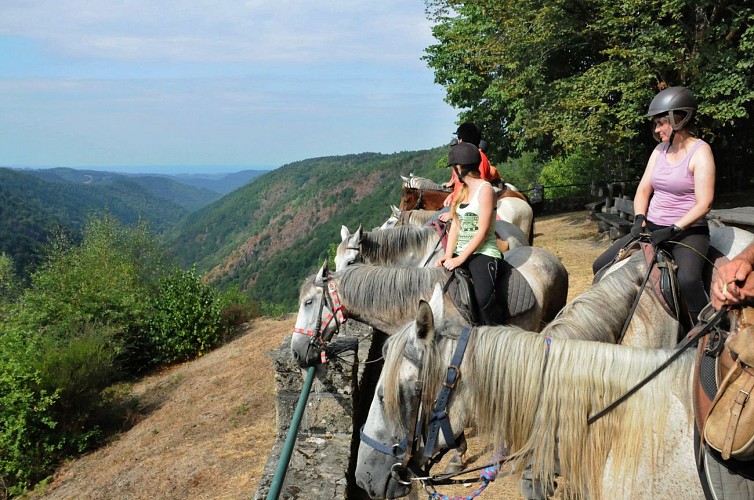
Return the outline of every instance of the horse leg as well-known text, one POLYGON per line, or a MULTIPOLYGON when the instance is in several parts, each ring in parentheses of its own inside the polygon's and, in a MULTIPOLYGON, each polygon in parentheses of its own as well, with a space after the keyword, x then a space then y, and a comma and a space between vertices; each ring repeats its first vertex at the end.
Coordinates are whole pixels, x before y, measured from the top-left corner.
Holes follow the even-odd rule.
POLYGON ((456 473, 462 471, 465 465, 464 456, 467 450, 467 444, 465 432, 464 432, 459 439, 458 446, 454 449, 454 453, 444 471, 447 474, 456 473))
MULTIPOLYGON (((532 464, 528 463, 521 477, 520 485, 522 496, 528 500, 545 500, 553 496, 558 484, 554 480, 546 485, 539 479, 532 477, 532 464)), ((558 459, 556 455, 555 468, 556 477, 560 475, 560 467, 558 459)))

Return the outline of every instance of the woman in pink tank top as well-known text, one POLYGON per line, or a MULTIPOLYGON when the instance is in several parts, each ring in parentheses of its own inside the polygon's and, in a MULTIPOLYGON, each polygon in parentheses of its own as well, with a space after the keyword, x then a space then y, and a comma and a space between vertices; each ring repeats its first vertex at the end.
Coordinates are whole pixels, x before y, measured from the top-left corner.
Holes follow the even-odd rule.
POLYGON ((710 145, 695 136, 692 125, 697 104, 691 92, 683 87, 669 87, 658 93, 652 101, 646 116, 653 119, 655 139, 660 143, 651 154, 634 198, 634 225, 630 234, 619 240, 592 264, 595 273, 611 261, 620 248, 643 233, 650 233, 650 239, 654 247, 662 246, 671 252, 678 267, 677 275, 679 287, 686 311, 680 318, 682 325, 687 329, 697 322, 698 315, 708 302, 702 277, 705 256, 709 247, 709 230, 705 217, 712 205, 715 185, 715 164, 710 145))

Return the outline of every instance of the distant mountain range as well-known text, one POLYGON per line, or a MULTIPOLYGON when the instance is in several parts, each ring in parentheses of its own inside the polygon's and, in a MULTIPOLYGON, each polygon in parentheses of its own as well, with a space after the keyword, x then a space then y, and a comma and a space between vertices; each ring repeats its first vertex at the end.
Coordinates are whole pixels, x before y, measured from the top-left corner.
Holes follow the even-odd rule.
POLYGON ((148 220, 155 231, 163 232, 174 225, 187 214, 208 204, 267 171, 250 170, 231 174, 201 175, 164 175, 128 174, 66 168, 34 169, 20 169, 0 168, 0 251, 12 256, 20 272, 28 271, 35 263, 51 232, 61 230, 74 236, 78 234, 90 213, 107 210, 125 225, 135 223, 141 218, 148 220))
POLYGON ((353 230, 361 224, 368 230, 380 225, 390 216, 390 204, 399 205, 401 193, 401 175, 412 173, 442 182, 449 178, 449 170, 437 168, 438 161, 448 152, 445 147, 430 150, 389 154, 370 153, 310 159, 289 164, 270 171, 249 170, 225 175, 142 175, 62 168, 31 170, 0 168, 0 251, 11 255, 22 270, 32 268, 49 233, 55 228, 62 228, 74 234, 80 231, 89 214, 106 209, 124 224, 131 224, 144 217, 164 239, 181 264, 187 267, 194 265, 210 281, 222 287, 236 286, 255 300, 295 310, 300 284, 321 265, 330 247, 340 242, 341 224, 353 230))
POLYGON ((448 152, 444 147, 430 150, 389 154, 365 153, 354 155, 310 159, 283 166, 188 215, 165 236, 183 266, 195 265, 209 280, 222 286, 234 285, 247 292, 257 301, 284 305, 292 311, 296 307, 299 288, 304 279, 321 265, 331 245, 340 243, 340 225, 346 225, 353 231, 360 223, 368 230, 380 225, 390 216, 390 204, 399 205, 402 187, 400 175, 412 173, 442 182, 450 177, 448 169, 438 169, 436 164, 448 152))

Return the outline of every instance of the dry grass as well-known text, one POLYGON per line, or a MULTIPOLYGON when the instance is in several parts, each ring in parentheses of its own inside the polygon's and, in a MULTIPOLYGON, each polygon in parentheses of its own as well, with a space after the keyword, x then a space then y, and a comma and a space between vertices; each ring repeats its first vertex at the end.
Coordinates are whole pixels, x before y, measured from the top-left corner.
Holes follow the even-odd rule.
MULTIPOLYGON (((49 486, 33 494, 62 499, 251 498, 275 438, 274 375, 271 362, 264 354, 278 347, 284 337, 290 333, 294 320, 259 319, 249 324, 240 338, 200 359, 145 378, 127 389, 138 401, 134 418, 138 423, 107 446, 61 467, 49 486)), ((608 244, 597 240, 595 223, 588 220, 586 211, 537 218, 535 245, 546 248, 561 258, 570 274, 570 298, 585 290, 591 282, 591 263, 608 244)), ((491 484, 483 498, 519 498, 517 483, 508 477, 491 484)), ((473 438, 469 455, 481 462, 488 460, 489 453, 473 438)), ((441 493, 467 495, 477 486, 451 488, 441 493)))

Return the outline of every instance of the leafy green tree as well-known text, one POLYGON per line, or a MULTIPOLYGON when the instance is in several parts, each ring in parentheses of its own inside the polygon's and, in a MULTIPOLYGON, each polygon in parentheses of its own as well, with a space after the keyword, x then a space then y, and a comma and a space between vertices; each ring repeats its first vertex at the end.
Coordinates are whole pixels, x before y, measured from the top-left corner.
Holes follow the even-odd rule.
POLYGON ((155 361, 159 364, 188 360, 207 353, 218 344, 221 338, 221 309, 214 290, 203 283, 194 269, 186 271, 176 268, 173 272, 160 280, 159 288, 152 301, 152 310, 149 315, 151 343, 155 346, 157 357, 155 361))
POLYGON ((754 175, 743 169, 754 145, 754 6, 747 0, 610 1, 534 0, 427 0, 429 16, 436 24, 432 31, 438 42, 427 49, 426 61, 435 72, 435 80, 446 88, 446 101, 463 111, 461 118, 482 124, 493 160, 500 164, 507 156, 533 150, 542 159, 563 157, 576 152, 603 160, 610 178, 629 178, 642 168, 652 144, 648 122, 643 116, 653 96, 666 86, 682 85, 691 88, 699 102, 698 120, 703 138, 711 140, 723 177, 754 175))

